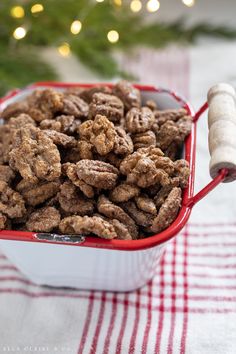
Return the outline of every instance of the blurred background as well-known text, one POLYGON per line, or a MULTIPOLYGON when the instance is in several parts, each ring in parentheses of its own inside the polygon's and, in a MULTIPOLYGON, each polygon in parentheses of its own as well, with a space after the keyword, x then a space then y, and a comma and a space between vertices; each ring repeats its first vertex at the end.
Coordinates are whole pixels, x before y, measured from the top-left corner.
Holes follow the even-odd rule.
MULTIPOLYGON (((13 88, 22 87, 35 81, 56 80, 79 82, 117 81, 121 76, 137 82, 170 88, 188 98, 196 109, 206 100, 207 91, 213 84, 223 81, 236 85, 236 26, 235 22, 236 0, 84 0, 9 0, 0 2, 0 96, 13 88)), ((194 210, 195 219, 203 220, 202 209, 206 220, 214 220, 216 213, 226 219, 233 220, 236 212, 232 196, 236 191, 230 184, 217 187, 223 192, 214 192, 194 210)), ((200 188, 209 181, 208 167, 209 157, 207 146, 207 126, 205 116, 199 123, 199 136, 197 144, 198 154, 196 189, 200 188)))
MULTIPOLYGON (((123 77, 148 83, 171 86, 175 89, 181 90, 175 79, 167 81, 166 72, 172 71, 172 76, 178 76, 177 58, 192 44, 201 45, 207 49, 210 42, 219 45, 220 39, 229 42, 236 38, 235 12, 236 4, 234 0, 105 0, 43 0, 38 2, 29 0, 9 0, 0 2, 0 93, 3 94, 10 89, 23 86, 29 83, 41 80, 88 81, 108 80, 123 77), (166 47, 165 51, 159 50, 166 47)), ((210 64, 208 59, 203 65, 210 64)))

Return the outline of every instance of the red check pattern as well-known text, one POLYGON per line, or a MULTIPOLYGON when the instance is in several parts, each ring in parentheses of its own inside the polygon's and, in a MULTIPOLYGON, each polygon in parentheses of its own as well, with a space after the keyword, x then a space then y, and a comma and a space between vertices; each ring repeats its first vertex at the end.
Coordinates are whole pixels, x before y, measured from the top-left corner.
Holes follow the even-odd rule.
POLYGON ((119 293, 57 289, 52 289, 35 285, 25 278, 9 261, 2 253, 0 257, 0 297, 8 294, 7 298, 27 298, 29 309, 37 300, 46 301, 53 298, 54 304, 60 305, 59 299, 63 298, 68 299, 72 307, 79 308, 83 313, 83 320, 76 329, 77 347, 71 350, 72 353, 86 354, 101 353, 154 353, 196 353, 202 351, 190 351, 191 346, 197 338, 198 343, 204 342, 209 333, 201 333, 202 337, 196 337, 200 327, 203 323, 208 329, 214 326, 214 321, 221 323, 222 328, 230 321, 236 320, 236 241, 236 224, 190 224, 169 244, 152 280, 143 288, 131 293, 119 293))

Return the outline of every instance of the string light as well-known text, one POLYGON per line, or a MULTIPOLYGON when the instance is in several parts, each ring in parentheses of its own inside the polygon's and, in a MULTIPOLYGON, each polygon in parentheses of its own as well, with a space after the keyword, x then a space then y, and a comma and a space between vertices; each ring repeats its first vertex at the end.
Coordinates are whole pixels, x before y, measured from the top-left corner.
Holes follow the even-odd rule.
POLYGON ((114 4, 117 6, 122 6, 122 0, 113 0, 114 4))
POLYGON ((11 8, 10 13, 12 17, 17 18, 23 18, 25 14, 24 8, 21 6, 15 6, 11 8))
POLYGON ((81 31, 82 25, 82 23, 78 20, 76 20, 72 22, 70 29, 72 34, 76 35, 77 34, 81 31))
POLYGON ((25 28, 23 27, 18 27, 14 30, 13 35, 13 37, 18 40, 19 40, 25 37, 25 36, 27 32, 25 28))
POLYGON ((108 41, 112 43, 116 43, 119 39, 119 34, 116 30, 112 30, 107 33, 107 37, 108 41))
POLYGON ((70 47, 70 45, 66 42, 62 43, 58 48, 58 51, 61 56, 65 57, 69 57, 71 52, 70 47))
POLYGON ((31 13, 35 14, 40 12, 44 11, 44 8, 42 4, 36 3, 38 4, 34 4, 31 8, 31 13))
POLYGON ((146 6, 148 11, 151 12, 155 12, 159 10, 160 6, 160 2, 157 0, 150 0, 148 1, 146 6))
POLYGON ((195 1, 193 0, 182 0, 183 4, 187 6, 188 7, 192 7, 195 3, 195 1))
POLYGON ((135 12, 139 12, 142 8, 142 4, 140 0, 132 0, 130 4, 130 7, 131 11, 135 12))

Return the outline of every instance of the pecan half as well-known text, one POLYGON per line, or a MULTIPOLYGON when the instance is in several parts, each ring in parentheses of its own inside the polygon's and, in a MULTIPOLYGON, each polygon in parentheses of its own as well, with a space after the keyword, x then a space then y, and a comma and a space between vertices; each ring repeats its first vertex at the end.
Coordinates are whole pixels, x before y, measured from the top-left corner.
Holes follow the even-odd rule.
POLYGON ((60 231, 64 234, 68 234, 87 235, 94 234, 99 237, 107 239, 112 239, 117 237, 117 234, 113 225, 99 216, 95 216, 91 217, 87 216, 70 216, 63 219, 60 223, 59 227, 60 231))
POLYGON ((0 181, 0 212, 1 212, 6 215, 10 218, 13 218, 22 217, 25 213, 26 212, 24 200, 20 194, 9 187, 6 182, 2 181, 0 181))
POLYGON ((134 240, 137 236, 137 228, 134 222, 130 217, 123 209, 118 206, 114 204, 107 198, 103 195, 101 195, 98 200, 97 208, 98 208, 99 213, 100 213, 104 215, 110 219, 116 219, 122 223, 126 226, 129 232, 134 240))
POLYGON ((106 155, 113 150, 115 142, 116 136, 116 132, 113 123, 109 121, 106 117, 101 115, 97 115, 94 120, 95 121, 90 120, 86 121, 80 125, 79 130, 80 135, 81 139, 90 142, 95 148, 98 153, 102 156, 106 155))
POLYGON ((37 210, 30 215, 28 221, 26 222, 26 226, 28 231, 43 232, 49 232, 56 228, 59 225, 60 221, 60 214, 58 210, 54 207, 47 206, 37 210))
POLYGON ((121 100, 124 104, 126 110, 128 110, 132 108, 133 107, 140 107, 141 105, 141 95, 139 90, 135 88, 132 84, 127 81, 123 80, 122 80, 115 85, 114 85, 113 89, 113 93, 121 99, 121 100))
POLYGON ((126 116, 126 130, 133 134, 139 133, 142 133, 146 131, 151 129, 151 128, 154 123, 155 119, 153 112, 147 107, 144 107, 140 108, 134 108, 130 109, 126 116))
POLYGON ((73 214, 84 215, 92 214, 94 209, 94 204, 92 200, 91 199, 87 199, 76 187, 73 183, 69 181, 65 181, 60 187, 60 191, 58 195, 60 205, 63 211, 67 213, 73 214))
POLYGON ((110 121, 115 122, 119 121, 124 115, 124 106, 121 100, 117 97, 113 95, 106 94, 99 92, 101 93, 95 93, 93 96, 91 104, 90 102, 89 110, 90 108, 89 114, 89 118, 92 119, 98 114, 106 116, 110 121))
POLYGON ((16 185, 16 190, 20 193, 21 193, 24 199, 28 205, 35 206, 41 204, 47 200, 52 197, 59 191, 60 184, 59 180, 50 182, 45 181, 41 181, 38 183, 31 183, 24 179, 16 185))
POLYGON ((102 161, 94 160, 80 160, 76 165, 76 171, 78 178, 85 182, 87 184, 100 189, 111 189, 115 186, 118 176, 119 171, 113 166, 109 164, 102 161))
POLYGON ((23 178, 34 183, 38 182, 39 178, 50 181, 57 179, 61 173, 60 155, 57 148, 49 137, 41 130, 32 126, 27 127, 16 130, 14 137, 13 148, 9 154, 10 158, 10 166, 14 169, 19 171, 23 178))
POLYGON ((171 223, 176 219, 179 209, 180 209, 182 200, 181 195, 181 188, 174 187, 171 191, 165 201, 160 208, 158 214, 154 220, 152 225, 149 230, 155 233, 156 233, 160 232, 170 226, 171 223))
POLYGON ((123 182, 115 187, 110 193, 110 198, 113 202, 118 203, 125 202, 133 198, 133 197, 137 197, 140 193, 140 188, 134 185, 129 184, 125 182, 123 182))

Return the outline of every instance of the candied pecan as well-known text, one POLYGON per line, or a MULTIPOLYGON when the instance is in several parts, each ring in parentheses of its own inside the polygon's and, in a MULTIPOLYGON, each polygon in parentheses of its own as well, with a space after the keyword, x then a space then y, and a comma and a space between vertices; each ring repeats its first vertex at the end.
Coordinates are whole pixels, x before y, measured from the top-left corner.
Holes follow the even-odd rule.
POLYGON ((167 122, 167 121, 171 121, 175 122, 184 117, 187 115, 187 111, 185 109, 181 108, 179 109, 173 109, 161 110, 157 110, 154 112, 155 116, 155 118, 159 126, 160 126, 167 122))
POLYGON ((140 196, 135 197, 135 202, 137 206, 140 210, 150 214, 154 214, 154 216, 157 212, 155 204, 152 199, 151 199, 147 196, 143 194, 138 195, 140 196))
POLYGON ((60 187, 60 191, 58 195, 60 205, 63 211, 67 212, 65 213, 77 214, 81 215, 92 214, 92 213, 94 209, 94 204, 91 200, 86 198, 76 187, 73 183, 69 181, 65 181, 60 187))
POLYGON ((95 93, 99 93, 110 94, 112 93, 112 91, 109 87, 105 86, 101 86, 99 85, 86 89, 82 90, 82 92, 78 94, 82 99, 88 103, 90 103, 92 100, 92 98, 95 93))
POLYGON ((2 181, 0 181, 0 212, 1 212, 5 214, 10 218, 22 217, 25 213, 26 212, 24 200, 20 194, 9 187, 6 182, 2 181))
POLYGON ((113 189, 116 184, 117 179, 119 171, 113 166, 109 164, 102 161, 94 160, 87 160, 86 159, 79 161, 76 165, 76 173, 79 179, 83 180, 87 184, 100 189, 113 189))
POLYGON ((170 159, 174 161, 175 160, 177 155, 179 152, 179 147, 177 143, 176 142, 172 142, 169 146, 165 151, 165 156, 169 157, 170 159))
POLYGON ((56 121, 61 124, 60 132, 70 135, 71 135, 78 132, 78 129, 81 123, 81 120, 79 119, 75 119, 75 117, 70 115, 62 115, 57 117, 56 116, 56 121))
POLYGON ((54 119, 45 119, 40 122, 40 128, 43 130, 49 129, 54 130, 60 132, 61 130, 61 126, 60 122, 59 122, 54 119))
MULTIPOLYGON (((85 141, 87 140, 82 140, 78 141, 78 153, 80 157, 80 159, 91 159, 92 161, 93 157, 94 147, 92 143, 85 141)), ((79 160, 75 161, 76 162, 79 160)))
POLYGON ((27 126, 27 127, 16 130, 14 137, 13 148, 9 154, 10 158, 10 166, 14 169, 19 171, 23 178, 34 183, 38 182, 38 179, 44 179, 50 181, 57 179, 61 173, 60 155, 58 150, 49 137, 41 130, 32 126, 27 126))
POLYGON ((136 202, 130 201, 126 202, 121 204, 122 207, 130 216, 136 223, 138 225, 145 227, 147 227, 151 225, 154 217, 153 214, 148 213, 143 211, 139 209, 135 203, 136 202))
POLYGON ((11 118, 12 117, 16 117, 22 113, 27 113, 29 108, 28 105, 29 104, 25 101, 20 101, 8 105, 0 114, 0 117, 5 120, 7 120, 11 118))
POLYGON ((40 128, 44 130, 49 129, 57 131, 68 135, 71 135, 78 131, 78 128, 81 123, 81 121, 73 116, 67 115, 63 115, 59 116, 54 119, 47 119, 43 120, 40 124, 40 128))
POLYGON ((175 139, 178 135, 179 130, 178 129, 176 125, 173 121, 167 121, 167 122, 163 124, 160 128, 159 132, 157 134, 157 146, 161 148, 163 151, 166 150, 175 139))
MULTIPOLYGON (((63 169, 64 169, 66 174, 72 182, 75 185, 89 198, 93 198, 94 196, 94 188, 86 183, 82 180, 78 178, 78 176, 76 172, 76 166, 75 164, 67 163, 63 165, 63 169)), ((82 161, 84 161, 83 159, 82 161)))
POLYGON ((175 173, 175 178, 178 178, 179 184, 180 188, 184 188, 188 185, 188 181, 190 173, 189 164, 186 160, 182 159, 178 160, 177 159, 174 163, 175 173))
POLYGON ((161 150, 157 148, 152 147, 139 149, 135 152, 124 159, 120 165, 120 169, 121 173, 127 175, 127 182, 132 184, 136 184, 142 188, 146 188, 159 182, 161 185, 165 185, 169 183, 169 174, 173 173, 174 169, 173 162, 169 159, 163 156, 163 154, 161 150))
POLYGON ((126 226, 129 232, 134 240, 137 236, 137 228, 134 222, 130 217, 123 209, 118 206, 114 204, 107 198, 103 195, 99 195, 97 207, 99 212, 104 215, 110 219, 116 219, 122 223, 126 226))
POLYGON ((141 133, 151 129, 152 125, 154 124, 155 118, 153 112, 147 107, 143 107, 141 108, 133 108, 129 110, 126 116, 126 128, 131 134, 141 133))
POLYGON ((145 106, 146 106, 152 110, 153 111, 157 110, 157 105, 155 101, 153 100, 147 100, 145 106))
POLYGON ((93 127, 94 121, 92 120, 87 120, 80 125, 78 130, 79 130, 80 139, 89 142, 93 135, 93 127))
POLYGON ((65 148, 71 148, 76 146, 77 144, 77 142, 75 138, 62 133, 58 132, 54 130, 45 130, 43 131, 46 136, 50 138, 55 145, 63 146, 65 148))
POLYGON ((118 203, 125 202, 133 198, 133 197, 137 197, 140 193, 140 188, 134 185, 129 184, 125 182, 123 182, 115 187, 110 193, 110 198, 113 202, 118 203))
POLYGON ((31 206, 28 206, 25 213, 22 217, 18 217, 11 219, 11 220, 14 226, 15 224, 18 231, 19 229, 20 224, 23 224, 25 227, 25 224, 27 221, 29 217, 35 209, 31 206))
POLYGON ((27 114, 21 113, 23 114, 18 115, 17 117, 13 117, 9 119, 8 123, 10 126, 10 128, 13 128, 18 129, 28 125, 31 125, 36 126, 36 124, 34 120, 27 114))
POLYGON ((15 129, 12 129, 10 125, 8 124, 4 124, 6 125, 0 125, 0 141, 2 145, 2 153, 1 157, 2 163, 8 163, 9 161, 9 152, 10 152, 12 148, 13 136, 15 129))
POLYGON ((182 199, 181 196, 181 188, 174 187, 171 191, 165 201, 160 208, 158 214, 153 221, 151 228, 150 226, 150 231, 157 233, 165 229, 176 219, 179 209, 181 206, 182 199))
POLYGON ((94 120, 88 120, 81 124, 79 128, 80 137, 82 140, 86 140, 92 144, 93 144, 97 152, 102 156, 107 155, 111 150, 112 152, 115 142, 116 136, 116 132, 113 123, 109 121, 106 117, 101 115, 97 115, 94 120))
POLYGON ((132 138, 134 146, 134 150, 136 150, 140 148, 145 148, 151 146, 156 146, 156 136, 154 132, 150 130, 147 131, 142 133, 139 133, 132 136, 132 138))
POLYGON ((115 122, 119 121, 124 115, 124 106, 122 101, 117 97, 112 95, 106 94, 99 92, 101 93, 95 93, 93 96, 91 104, 90 102, 89 111, 89 118, 92 119, 98 114, 106 116, 110 121, 115 122))
POLYGON ((132 240, 132 237, 126 225, 125 225, 118 220, 116 219, 112 219, 114 220, 110 220, 110 222, 114 227, 115 231, 117 235, 117 239, 122 240, 132 240))
POLYGON ((64 114, 71 115, 75 117, 76 118, 85 118, 88 116, 89 108, 88 104, 81 98, 77 96, 71 94, 69 95, 65 95, 63 99, 63 107, 61 111, 64 114))
POLYGON ((62 111, 63 105, 63 94, 49 88, 50 89, 46 89, 39 91, 35 91, 34 95, 32 95, 28 99, 29 106, 29 110, 27 112, 36 122, 40 122, 45 119, 49 119, 53 118, 54 114, 58 112, 62 111))
POLYGON ((2 162, 9 162, 9 152, 11 151, 14 138, 14 134, 17 129, 29 126, 35 125, 35 123, 32 119, 31 117, 26 114, 20 114, 19 116, 10 118, 8 121, 8 124, 2 125, 0 127, 0 140, 2 144, 2 162))
POLYGON ((0 230, 2 230, 6 228, 7 224, 7 217, 0 212, 0 230))
POLYGON ((10 182, 15 178, 15 174, 13 170, 8 166, 4 165, 0 165, 0 180, 4 181, 9 183, 10 182))
POLYGON ((26 222, 26 226, 28 231, 43 232, 49 232, 51 231, 59 225, 60 221, 60 214, 58 210, 54 207, 48 207, 48 206, 37 210, 30 215, 28 221, 26 222))
POLYGON ((173 188, 178 186, 179 185, 179 181, 176 179, 172 179, 171 183, 168 185, 160 188, 155 197, 154 198, 154 202, 156 206, 157 209, 159 209, 164 202, 168 196, 170 192, 173 188))
POLYGON ((110 239, 116 238, 117 236, 114 226, 110 223, 102 218, 98 216, 88 217, 90 216, 70 216, 61 220, 59 227, 60 231, 64 234, 76 234, 81 235, 79 234, 85 235, 94 234, 101 238, 110 239))
POLYGON ((45 182, 47 181, 41 181, 38 183, 31 183, 26 180, 22 179, 24 180, 20 181, 16 187, 16 190, 21 193, 23 197, 27 204, 34 206, 38 205, 44 202, 55 195, 59 190, 60 185, 60 181, 45 182))
POLYGON ((179 144, 183 143, 184 139, 190 134, 192 126, 192 117, 189 115, 187 115, 179 119, 176 123, 177 126, 179 130, 178 139, 176 139, 176 142, 179 144))
POLYGON ((115 85, 114 85, 113 89, 113 93, 121 99, 121 100, 124 104, 126 110, 128 110, 132 108, 133 107, 140 107, 141 105, 141 98, 140 91, 137 89, 130 83, 124 80, 122 80, 115 85))
POLYGON ((132 153, 134 148, 133 147, 133 143, 131 137, 127 134, 123 128, 119 127, 115 127, 116 134, 114 146, 114 153, 118 155, 127 155, 132 153))

